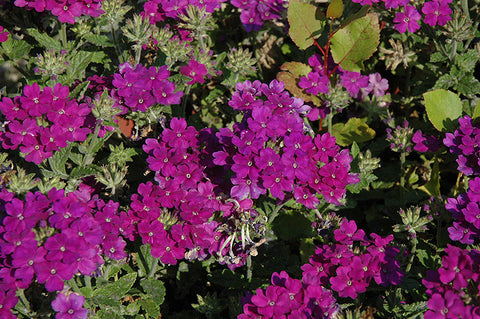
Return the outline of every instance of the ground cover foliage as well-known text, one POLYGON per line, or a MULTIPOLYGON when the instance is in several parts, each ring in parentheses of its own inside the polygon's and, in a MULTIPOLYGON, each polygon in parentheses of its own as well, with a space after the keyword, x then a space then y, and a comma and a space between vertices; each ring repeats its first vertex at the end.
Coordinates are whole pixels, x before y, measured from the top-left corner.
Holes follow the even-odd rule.
POLYGON ((479 1, 462 0, 333 0, 329 1, 239 0, 20 0, 0 2, 0 148, 0 318, 480 318, 480 76, 479 1))

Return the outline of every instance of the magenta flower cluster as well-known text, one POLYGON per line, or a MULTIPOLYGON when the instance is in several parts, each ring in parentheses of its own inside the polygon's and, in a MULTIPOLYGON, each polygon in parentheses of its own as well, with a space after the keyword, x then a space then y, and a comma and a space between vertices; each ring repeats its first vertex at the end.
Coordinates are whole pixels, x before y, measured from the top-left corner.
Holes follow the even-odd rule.
POLYGON ((292 278, 284 271, 280 273, 273 273, 271 279, 272 284, 265 289, 257 289, 255 295, 248 294, 242 301, 244 312, 237 317, 238 319, 269 318, 289 318, 293 319, 324 318, 333 318, 339 311, 341 307, 337 304, 332 292, 318 284, 306 283, 300 280, 292 278))
MULTIPOLYGON (((353 0, 353 2, 363 5, 371 5, 374 3, 384 2, 385 9, 399 9, 393 20, 395 24, 394 28, 398 30, 401 33, 408 31, 412 33, 420 29, 419 21, 422 18, 420 13, 415 6, 409 4, 410 0, 353 0)), ((442 26, 452 19, 451 17, 452 11, 449 5, 453 0, 432 0, 424 2, 421 11, 424 15, 423 22, 433 27, 437 25, 442 26)))
POLYGON ((56 298, 51 304, 53 309, 57 312, 55 319, 88 319, 88 310, 82 307, 85 301, 85 297, 81 295, 74 293, 70 293, 68 296, 62 293, 58 293, 56 298))
POLYGON ((257 289, 256 294, 247 296, 244 301, 244 313, 240 315, 238 319, 258 318, 333 318, 340 310, 332 291, 336 291, 339 297, 348 297, 355 299, 360 293, 364 293, 372 280, 383 286, 400 284, 404 274, 395 258, 399 250, 389 245, 393 238, 392 234, 385 238, 372 233, 369 239, 363 230, 358 229, 354 221, 349 221, 345 219, 338 230, 337 228, 334 232, 336 242, 318 247, 308 263, 302 266, 302 280, 292 279, 283 271, 272 275, 272 285, 268 286, 265 290, 257 289))
POLYGON ((227 0, 170 0, 166 1, 158 0, 148 0, 144 5, 144 10, 141 14, 143 18, 148 18, 151 24, 155 24, 160 21, 165 21, 167 18, 178 19, 179 14, 185 14, 186 10, 188 6, 194 6, 200 8, 205 8, 206 12, 210 13, 214 12, 218 7, 219 9, 221 4, 227 0))
POLYGON ((428 305, 428 310, 424 316, 425 319, 452 318, 480 318, 480 251, 473 249, 469 251, 452 245, 448 245, 445 249, 446 255, 442 257, 442 266, 437 270, 431 270, 427 271, 427 277, 422 281, 426 288, 427 295, 429 296, 428 305))
POLYGON ((413 150, 420 152, 436 152, 442 147, 442 143, 440 139, 437 137, 433 135, 428 135, 424 134, 421 130, 417 130, 414 134, 412 138, 412 141, 414 144, 413 150))
MULTIPOLYGON (((76 273, 90 276, 103 264, 105 257, 120 260, 128 257, 124 249, 126 243, 122 237, 133 239, 133 227, 125 212, 118 212, 119 204, 112 201, 106 203, 95 195, 91 196, 91 189, 82 184, 79 190, 65 194, 63 190, 51 189, 47 195, 29 192, 23 200, 16 198, 13 193, 2 190, 0 197, 4 205, 5 215, 0 226, 0 295, 7 300, 1 303, 15 306, 17 298, 14 293, 18 288, 27 289, 34 280, 44 285, 48 292, 63 291, 65 280, 71 280, 76 273)), ((0 311, 6 311, 5 306, 0 311)))
POLYGON ((0 26, 0 43, 7 41, 9 33, 9 32, 5 30, 3 26, 0 26))
POLYGON ((258 31, 263 25, 265 21, 276 19, 280 19, 282 13, 287 7, 289 1, 283 0, 231 0, 230 3, 235 7, 241 10, 240 19, 245 28, 247 32, 254 31, 258 31))
POLYGON ((182 91, 175 92, 175 84, 169 81, 170 72, 165 65, 158 68, 154 66, 147 68, 140 64, 134 67, 127 62, 119 66, 119 73, 114 74, 112 84, 116 89, 113 95, 118 97, 118 103, 123 106, 123 114, 129 111, 137 111, 144 112, 149 107, 157 103, 162 105, 179 104, 183 95, 182 91))
POLYGON ((458 166, 458 170, 466 175, 480 175, 480 124, 473 122, 472 118, 468 116, 464 116, 458 120, 460 127, 453 133, 446 133, 443 143, 449 148, 450 152, 458 156, 457 160, 458 166))
MULTIPOLYGON (((369 75, 362 75, 358 72, 346 71, 338 67, 337 69, 339 73, 339 86, 343 86, 349 93, 351 97, 356 98, 360 96, 364 97, 371 93, 375 96, 378 97, 384 96, 389 87, 387 79, 383 79, 379 73, 373 73, 369 75)), ((316 95, 320 93, 327 94, 330 92, 331 86, 330 80, 328 74, 331 70, 326 71, 323 63, 323 59, 319 54, 315 54, 308 59, 308 63, 312 67, 312 71, 307 74, 307 76, 302 76, 298 84, 300 88, 304 89, 306 93, 316 95)))
POLYGON ((129 214, 144 244, 150 244, 152 256, 159 258, 163 264, 176 264, 178 260, 185 258, 192 260, 202 260, 211 255, 219 256, 219 261, 233 268, 243 265, 247 255, 243 252, 249 248, 236 243, 230 238, 228 219, 243 211, 249 210, 252 205, 252 200, 239 203, 216 194, 221 187, 211 182, 219 182, 217 177, 209 175, 209 171, 213 166, 209 152, 214 148, 212 142, 214 138, 210 129, 199 131, 188 125, 184 119, 173 118, 170 123, 170 127, 164 130, 158 139, 147 139, 143 148, 149 155, 147 161, 151 170, 155 172, 156 185, 150 182, 139 186, 138 193, 133 195, 129 214), (222 211, 222 215, 212 221, 214 213, 222 211), (227 256, 234 251, 240 256, 227 256))
POLYGON ((479 206, 480 202, 480 177, 476 177, 469 181, 469 186, 467 192, 460 195, 456 198, 449 198, 445 206, 447 210, 453 213, 453 226, 448 228, 450 238, 455 241, 458 241, 464 244, 472 244, 480 238, 480 210, 479 206))
POLYGON ((310 107, 304 104, 302 100, 291 96, 284 88, 284 83, 274 80, 268 85, 258 81, 238 83, 229 105, 233 108, 244 113, 242 122, 234 124, 233 129, 223 128, 216 134, 221 144, 221 149, 213 153, 214 158, 213 163, 231 170, 233 174, 231 178, 232 186, 230 196, 239 200, 247 198, 257 199, 269 190, 272 196, 282 200, 293 197, 308 208, 314 208, 319 201, 317 194, 321 193, 327 202, 339 205, 346 192, 345 187, 349 184, 358 182, 358 176, 349 172, 352 159, 348 150, 341 150, 335 142, 335 138, 327 133, 313 137, 306 132, 302 116, 310 112, 310 107))
POLYGON ((103 14, 104 12, 101 8, 102 0, 15 0, 14 4, 18 7, 24 7, 28 9, 33 9, 39 12, 50 11, 53 15, 57 16, 60 22, 74 24, 75 22, 75 18, 83 15, 97 17, 103 14))
POLYGON ((389 245, 393 239, 393 235, 384 238, 374 233, 368 238, 363 230, 358 229, 355 222, 344 219, 339 229, 334 230, 335 242, 317 247, 314 255, 310 257, 309 263, 302 266, 304 284, 311 284, 320 285, 337 292, 339 297, 349 297, 353 299, 357 298, 358 294, 365 292, 373 279, 378 285, 387 286, 391 284, 399 286, 405 273, 401 270, 399 263, 395 258, 399 252, 398 248, 389 245))
POLYGON ((39 164, 45 159, 51 157, 53 153, 67 146, 68 142, 83 142, 91 131, 84 123, 91 111, 90 106, 85 103, 79 103, 74 99, 69 98, 69 88, 57 83, 53 89, 49 87, 41 89, 37 83, 24 87, 23 94, 12 99, 5 96, 0 102, 0 110, 7 120, 5 130, 0 133, 0 140, 4 149, 18 149, 26 155, 25 160, 39 164))

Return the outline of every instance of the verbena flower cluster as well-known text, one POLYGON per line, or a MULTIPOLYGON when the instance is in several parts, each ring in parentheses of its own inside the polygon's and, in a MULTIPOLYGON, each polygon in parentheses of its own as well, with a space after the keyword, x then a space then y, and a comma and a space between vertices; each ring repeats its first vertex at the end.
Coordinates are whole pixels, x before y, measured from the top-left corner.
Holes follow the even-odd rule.
POLYGON ((88 319, 88 310, 82 307, 86 298, 81 295, 74 293, 70 293, 68 296, 62 293, 57 294, 56 299, 52 301, 52 307, 57 313, 55 319, 88 319))
POLYGON ((448 228, 450 238, 455 241, 458 241, 464 244, 472 244, 480 238, 480 210, 479 206, 480 202, 480 177, 475 177, 474 179, 470 180, 468 189, 466 193, 463 193, 456 198, 449 198, 445 206, 447 210, 453 213, 453 226, 448 228))
POLYGON ((309 263, 302 266, 303 273, 302 280, 291 279, 286 272, 272 274, 272 285, 267 287, 265 291, 257 288, 256 295, 248 295, 244 302, 244 313, 239 318, 304 318, 331 318, 340 311, 332 291, 336 291, 339 297, 348 297, 355 299, 360 293, 364 293, 372 280, 383 286, 400 284, 404 274, 395 258, 399 250, 389 245, 393 238, 392 234, 385 238, 372 233, 369 239, 363 230, 358 229, 355 222, 344 219, 339 229, 334 230, 335 242, 317 247, 314 255, 310 257, 309 263))
POLYGON ((60 22, 74 24, 75 22, 75 18, 83 15, 97 17, 103 14, 104 12, 101 8, 102 0, 15 0, 14 4, 18 7, 24 7, 29 10, 33 9, 38 12, 50 11, 53 15, 57 16, 60 22))
POLYGON ((229 105, 233 108, 244 113, 242 122, 234 124, 233 129, 223 128, 217 133, 222 149, 214 153, 214 164, 228 168, 233 172, 231 179, 233 186, 230 192, 231 197, 241 200, 247 198, 257 199, 269 190, 272 196, 281 200, 292 196, 299 202, 310 208, 314 208, 319 201, 317 193, 322 194, 326 201, 338 205, 345 194, 345 186, 358 182, 358 176, 349 172, 352 159, 348 150, 342 150, 335 143, 335 138, 326 133, 313 137, 307 133, 308 128, 304 128, 302 116, 310 111, 310 107, 304 104, 302 100, 291 96, 284 88, 284 83, 274 80, 268 85, 258 81, 238 83, 229 105))
POLYGON ((384 238, 374 233, 370 234, 370 239, 362 229, 357 229, 356 223, 345 219, 338 229, 334 231, 335 242, 317 247, 314 255, 310 257, 309 263, 302 266, 303 274, 303 283, 323 286, 337 292, 339 297, 348 297, 355 299, 360 293, 364 293, 373 279, 379 285, 384 286, 400 284, 405 274, 401 269, 399 263, 395 258, 400 250, 389 245, 393 239, 393 234, 384 238))
POLYGON ((143 148, 149 155, 147 161, 151 170, 155 172, 155 180, 158 184, 149 183, 139 185, 138 194, 133 195, 129 215, 136 225, 138 233, 144 243, 150 244, 152 256, 159 258, 164 264, 176 264, 178 260, 185 258, 192 260, 202 260, 212 255, 216 256, 220 263, 225 263, 232 269, 243 265, 255 243, 250 238, 248 231, 255 228, 247 225, 254 220, 256 213, 251 209, 253 202, 249 200, 239 202, 228 198, 225 194, 226 190, 221 187, 223 180, 211 173, 219 171, 212 162, 211 151, 215 149, 215 140, 212 130, 206 129, 199 132, 187 124, 184 119, 173 118, 170 123, 170 128, 165 128, 158 139, 147 139, 143 148), (241 223, 247 223, 242 229, 238 228, 241 223), (242 236, 236 233, 241 232, 242 236))
POLYGON ((5 30, 3 26, 0 26, 0 43, 7 41, 9 33, 9 32, 5 30))
POLYGON ((182 91, 175 91, 175 84, 169 81, 170 72, 165 65, 158 68, 154 66, 147 68, 140 64, 134 67, 127 62, 119 66, 119 72, 113 75, 112 85, 116 88, 114 95, 119 97, 118 103, 124 107, 123 112, 134 111, 146 112, 147 108, 156 103, 163 105, 179 104, 183 95, 182 91))
MULTIPOLYGON (((347 71, 337 67, 337 71, 339 75, 338 87, 344 87, 352 98, 365 97, 369 94, 378 97, 384 96, 389 87, 387 80, 381 77, 380 73, 373 73, 369 75, 361 75, 359 72, 347 71)), ((306 76, 301 76, 298 84, 300 88, 304 89, 306 93, 316 95, 320 93, 327 94, 331 93, 332 87, 329 75, 333 70, 330 70, 333 64, 329 62, 327 66, 328 70, 325 69, 324 60, 319 54, 314 54, 313 56, 309 57, 308 62, 312 69, 306 76)))
POLYGON ((189 6, 194 6, 200 8, 200 9, 205 8, 207 13, 211 13, 218 9, 225 0, 171 0, 167 1, 155 0, 149 0, 144 5, 144 11, 141 13, 142 17, 146 18, 148 17, 150 23, 154 25, 158 22, 164 21, 168 18, 171 18, 177 20, 179 15, 185 14, 186 10, 189 6))
MULTIPOLYGON (((26 289, 35 281, 45 285, 46 290, 52 292, 64 290, 64 282, 73 278, 76 272, 91 277, 104 262, 106 257, 119 260, 126 258, 127 254, 124 250, 126 243, 123 237, 133 239, 133 227, 125 212, 118 212, 119 204, 112 201, 106 203, 95 195, 93 196, 90 188, 82 184, 78 190, 65 194, 64 190, 51 189, 47 195, 29 192, 23 201, 12 193, 2 189, 0 196, 4 207, 5 215, 1 222, 0 229, 0 296, 4 296, 0 313, 5 314, 16 304, 17 298, 15 294, 17 288, 26 289)), ((64 307, 59 305, 59 312, 64 307)))
POLYGON ((263 26, 264 22, 269 20, 280 19, 282 13, 287 7, 289 1, 283 0, 231 0, 230 3, 237 8, 241 10, 240 19, 245 28, 247 32, 254 31, 258 31, 263 26))
POLYGON ((69 88, 59 83, 53 88, 47 87, 41 89, 37 83, 23 87, 23 94, 12 99, 5 96, 0 102, 0 110, 6 118, 5 129, 0 135, 0 140, 4 149, 18 149, 25 154, 25 160, 39 164, 45 159, 51 157, 53 153, 67 146, 68 142, 80 142, 85 140, 91 131, 84 123, 91 111, 90 106, 85 103, 79 103, 74 99, 69 98, 69 88))
POLYGON ((442 143, 440 139, 437 137, 432 135, 428 135, 424 134, 421 130, 417 130, 413 135, 412 137, 412 141, 414 144, 413 150, 420 152, 436 152, 442 147, 442 143))
MULTIPOLYGON (((374 3, 384 2, 385 9, 394 9, 398 10, 393 20, 395 24, 394 28, 398 30, 401 33, 405 33, 407 30, 412 33, 420 29, 420 25, 419 22, 422 17, 416 6, 410 5, 410 0, 353 0, 353 2, 363 5, 371 5, 374 3)), ((424 15, 423 22, 433 27, 437 25, 442 26, 452 19, 451 17, 452 11, 449 5, 453 0, 433 0, 424 2, 421 11, 424 15)))
POLYGON ((331 291, 318 284, 306 283, 301 280, 292 278, 284 271, 277 273, 273 273, 271 279, 272 284, 265 289, 257 289, 255 295, 248 294, 242 301, 244 312, 237 317, 238 319, 261 318, 289 318, 293 319, 322 318, 332 318, 339 312, 340 308, 335 299, 331 291))
POLYGON ((426 319, 449 318, 480 318, 480 251, 473 249, 469 251, 452 245, 448 245, 445 249, 446 255, 442 257, 442 266, 437 270, 431 270, 427 271, 427 277, 422 281, 426 288, 427 295, 429 296, 428 305, 428 310, 423 317, 426 319))
POLYGON ((458 119, 459 125, 460 127, 453 133, 446 133, 443 143, 449 148, 450 152, 458 156, 457 161, 459 171, 467 175, 473 175, 477 176, 480 175, 480 124, 473 122, 472 118, 468 116, 463 117, 458 119))

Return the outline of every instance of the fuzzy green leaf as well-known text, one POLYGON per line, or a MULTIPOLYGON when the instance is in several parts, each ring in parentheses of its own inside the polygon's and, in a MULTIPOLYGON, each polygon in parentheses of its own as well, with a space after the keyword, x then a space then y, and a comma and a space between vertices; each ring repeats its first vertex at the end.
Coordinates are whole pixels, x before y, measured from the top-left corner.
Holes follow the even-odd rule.
POLYGON ((435 128, 440 131, 453 131, 455 128, 453 121, 459 118, 462 113, 462 104, 460 99, 457 94, 443 89, 439 89, 424 93, 423 95, 428 118, 435 128))
POLYGON ((98 46, 105 47, 113 47, 114 45, 112 41, 106 36, 104 35, 100 35, 92 33, 91 33, 84 35, 84 39, 89 42, 98 46))
POLYGON ((334 61, 338 64, 345 70, 360 72, 363 68, 363 61, 369 58, 377 49, 379 42, 380 31, 379 27, 378 16, 374 13, 369 13, 340 28, 333 36, 331 40, 331 51, 334 61))
POLYGON ((287 15, 288 21, 290 25, 289 35, 297 46, 302 50, 306 49, 314 44, 314 38, 318 38, 325 27, 325 18, 323 13, 318 8, 313 5, 295 0, 291 0, 289 4, 287 15))
POLYGON ((113 300, 119 301, 121 298, 125 297, 135 282, 137 277, 137 273, 129 273, 115 281, 102 286, 94 290, 93 295, 95 297, 103 296, 113 300))
POLYGON ((12 36, 9 36, 7 40, 1 44, 2 47, 5 53, 9 59, 14 60, 19 59, 27 55, 30 51, 32 47, 32 46, 25 41, 21 40, 14 40, 12 36))
POLYGON ((40 33, 37 29, 33 28, 28 28, 30 29, 27 29, 28 34, 34 38, 39 44, 41 46, 47 49, 48 50, 53 50, 56 52, 60 52, 63 48, 61 42, 49 36, 45 33, 40 33))
POLYGON ((150 278, 146 278, 141 281, 140 284, 144 290, 146 294, 147 294, 154 300, 157 305, 161 305, 164 301, 166 292, 165 287, 162 281, 156 279, 150 278))
POLYGON ((155 318, 158 318, 160 315, 159 303, 158 305, 152 298, 147 297, 139 300, 140 306, 144 309, 148 316, 155 318))

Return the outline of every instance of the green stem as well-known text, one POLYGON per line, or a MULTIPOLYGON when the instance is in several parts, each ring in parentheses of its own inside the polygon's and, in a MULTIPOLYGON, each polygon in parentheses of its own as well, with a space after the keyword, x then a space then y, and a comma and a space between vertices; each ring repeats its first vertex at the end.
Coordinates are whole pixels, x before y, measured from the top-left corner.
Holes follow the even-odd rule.
POLYGON ((82 160, 82 164, 81 166, 83 167, 89 164, 91 164, 91 160, 93 159, 91 154, 94 146, 97 140, 101 125, 101 121, 97 119, 95 130, 91 139, 89 145, 87 149, 86 154, 85 153, 82 160))
MULTIPOLYGON (((470 19, 469 8, 468 0, 460 0, 460 4, 463 12, 467 19, 470 19)), ((473 29, 471 30, 475 30, 477 29, 473 29)))
POLYGON ((33 315, 31 310, 30 309, 30 304, 27 299, 24 293, 24 289, 18 289, 17 291, 17 295, 24 306, 26 311, 28 311, 27 316, 31 316, 33 315))
POLYGON ((186 116, 185 111, 186 113, 186 105, 188 100, 189 94, 191 90, 191 85, 188 85, 186 89, 185 90, 184 96, 182 102, 180 110, 180 116, 183 118, 187 117, 186 116))
POLYGON ((139 64, 140 62, 141 54, 142 50, 142 46, 140 44, 136 44, 134 47, 135 51, 135 66, 139 64))
POLYGON ((121 55, 118 43, 116 36, 116 31, 113 23, 110 23, 111 28, 112 38, 114 43, 114 47, 117 55, 118 61, 119 59, 120 64, 124 63, 124 61, 122 55, 121 55))
POLYGON ((411 255, 409 261, 406 268, 406 272, 407 274, 410 270, 413 264, 413 262, 415 258, 417 244, 418 240, 417 241, 416 233, 412 233, 416 236, 414 238, 413 236, 412 245, 411 255))
POLYGON ((66 24, 64 23, 61 24, 60 34, 60 38, 63 48, 67 48, 67 33, 66 24))
POLYGON ((331 110, 329 114, 326 115, 327 124, 328 132, 331 136, 333 132, 332 128, 333 114, 333 110, 331 110))
POLYGON ((247 278, 248 282, 251 282, 252 276, 252 258, 250 254, 247 258, 246 262, 247 264, 247 278))
POLYGON ((405 150, 402 150, 402 151, 400 154, 400 198, 402 205, 402 207, 405 203, 405 170, 406 154, 405 150))
POLYGON ((269 223, 273 221, 276 217, 278 214, 280 210, 286 203, 286 202, 283 203, 277 206, 276 207, 269 215, 269 223))

